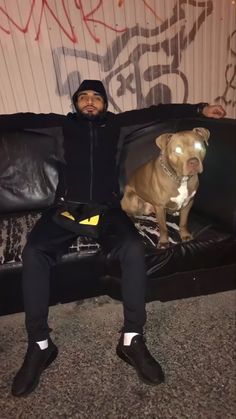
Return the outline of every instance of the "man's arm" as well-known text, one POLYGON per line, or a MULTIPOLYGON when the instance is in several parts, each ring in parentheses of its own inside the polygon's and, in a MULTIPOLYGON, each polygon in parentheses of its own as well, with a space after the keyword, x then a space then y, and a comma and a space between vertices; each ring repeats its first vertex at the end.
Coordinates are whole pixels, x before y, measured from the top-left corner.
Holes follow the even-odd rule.
POLYGON ((23 113, 15 113, 17 114, 12 114, 0 115, 0 130, 2 131, 22 129, 30 129, 45 128, 50 127, 61 126, 65 116, 63 115, 51 113, 47 114, 23 113))
POLYGON ((138 110, 134 110, 121 113, 116 116, 118 120, 122 126, 126 126, 138 124, 142 124, 154 122, 160 120, 164 120, 176 118, 180 118, 202 116, 216 118, 218 119, 225 116, 225 111, 221 105, 210 105, 206 103, 201 103, 197 104, 164 104, 154 105, 148 108, 138 110))

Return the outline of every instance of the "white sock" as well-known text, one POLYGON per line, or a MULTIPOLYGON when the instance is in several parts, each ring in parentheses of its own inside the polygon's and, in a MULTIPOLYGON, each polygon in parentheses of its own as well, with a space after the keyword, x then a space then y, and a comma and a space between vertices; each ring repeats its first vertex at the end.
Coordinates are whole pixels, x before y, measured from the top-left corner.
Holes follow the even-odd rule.
POLYGON ((48 339, 41 341, 37 341, 36 343, 38 344, 41 350, 44 350, 48 348, 48 339))
POLYGON ((124 338, 123 342, 124 346, 130 346, 132 338, 137 335, 139 334, 137 333, 127 332, 129 333, 124 333, 124 338))

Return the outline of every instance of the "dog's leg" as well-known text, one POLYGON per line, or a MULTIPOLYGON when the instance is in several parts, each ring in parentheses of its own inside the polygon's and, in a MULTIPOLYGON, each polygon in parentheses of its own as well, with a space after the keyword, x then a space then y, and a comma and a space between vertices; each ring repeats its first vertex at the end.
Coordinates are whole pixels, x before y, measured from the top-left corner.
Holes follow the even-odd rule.
POLYGON ((188 231, 187 224, 188 220, 189 212, 193 204, 193 200, 194 199, 190 200, 186 207, 182 208, 180 211, 179 231, 180 236, 182 241, 187 241, 192 239, 193 238, 192 234, 188 231))
POLYGON ((130 214, 136 211, 134 210, 137 209, 137 203, 133 201, 137 201, 133 198, 135 198, 135 194, 132 188, 128 185, 125 186, 124 195, 121 201, 121 206, 123 210, 129 214, 130 214))
POLYGON ((159 226, 160 232, 160 236, 157 248, 167 248, 169 245, 169 237, 167 228, 166 223, 166 212, 164 208, 163 207, 155 206, 155 210, 156 216, 159 226))

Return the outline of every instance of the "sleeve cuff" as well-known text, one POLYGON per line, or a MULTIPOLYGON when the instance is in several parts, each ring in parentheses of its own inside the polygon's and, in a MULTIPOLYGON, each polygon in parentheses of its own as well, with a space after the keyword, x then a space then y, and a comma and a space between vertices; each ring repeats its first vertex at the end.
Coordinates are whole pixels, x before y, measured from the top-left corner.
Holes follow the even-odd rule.
POLYGON ((203 113, 202 112, 205 107, 209 105, 209 103, 204 102, 200 102, 202 103, 197 104, 197 109, 196 109, 198 117, 199 116, 203 116, 203 113))

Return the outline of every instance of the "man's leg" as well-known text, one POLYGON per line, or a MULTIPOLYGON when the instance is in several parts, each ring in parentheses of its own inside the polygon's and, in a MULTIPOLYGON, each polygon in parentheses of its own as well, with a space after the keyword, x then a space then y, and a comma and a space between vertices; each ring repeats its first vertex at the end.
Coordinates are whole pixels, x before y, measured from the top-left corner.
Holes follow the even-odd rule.
POLYGON ((51 267, 55 263, 57 259, 76 237, 76 235, 63 229, 52 221, 51 216, 54 210, 48 210, 38 222, 30 234, 27 243, 23 252, 23 276, 22 280, 26 325, 29 342, 28 349, 22 366, 14 378, 12 389, 12 394, 16 396, 20 396, 28 394, 37 386, 41 374, 50 364, 56 357, 58 352, 56 347, 49 337, 49 329, 47 321, 48 317, 50 274, 51 267))
POLYGON ((107 250, 111 250, 111 258, 117 258, 120 262, 122 275, 121 282, 122 293, 124 312, 124 329, 117 347, 117 355, 136 369, 140 378, 145 382, 149 384, 159 384, 164 381, 164 375, 160 366, 156 360, 152 357, 147 348, 143 336, 143 327, 146 321, 145 299, 146 293, 146 272, 144 252, 144 247, 137 230, 128 216, 121 209, 112 209, 104 216, 100 241, 101 245, 107 250))

